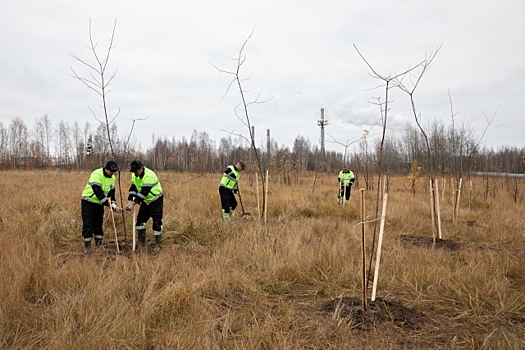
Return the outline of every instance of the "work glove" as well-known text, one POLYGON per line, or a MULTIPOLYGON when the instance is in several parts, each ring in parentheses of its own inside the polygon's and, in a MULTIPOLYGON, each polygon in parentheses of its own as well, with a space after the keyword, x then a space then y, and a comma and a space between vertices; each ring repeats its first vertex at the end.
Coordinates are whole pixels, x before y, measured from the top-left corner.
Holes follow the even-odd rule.
POLYGON ((130 201, 130 203, 129 201, 125 209, 126 211, 130 211, 133 210, 133 202, 130 201))
POLYGON ((119 207, 118 207, 116 203, 112 203, 111 206, 112 210, 116 211, 117 212, 121 211, 122 209, 119 207))
POLYGON ((238 189, 239 188, 235 188, 233 191, 234 194, 240 195, 240 193, 238 189))

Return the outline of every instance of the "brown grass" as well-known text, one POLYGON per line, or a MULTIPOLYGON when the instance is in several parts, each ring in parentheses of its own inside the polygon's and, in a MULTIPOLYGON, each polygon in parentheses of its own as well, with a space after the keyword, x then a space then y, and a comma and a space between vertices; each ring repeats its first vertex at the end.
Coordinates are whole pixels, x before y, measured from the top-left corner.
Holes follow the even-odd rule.
MULTIPOLYGON (((165 194, 163 249, 159 253, 131 254, 131 215, 126 213, 126 242, 120 213, 116 219, 122 253, 116 254, 111 218, 106 214, 104 247, 84 257, 80 232, 80 194, 90 173, 31 172, 5 171, 0 189, 4 199, 0 203, 0 349, 354 349, 359 348, 382 349, 514 349, 525 348, 525 209, 523 203, 515 204, 502 187, 495 198, 485 199, 480 191, 472 193, 470 211, 467 191, 462 194, 458 225, 453 225, 450 188, 446 192, 442 207, 444 238, 458 243, 458 250, 432 249, 400 241, 401 235, 431 237, 429 199, 423 186, 414 195, 403 187, 404 177, 394 178, 390 192, 377 297, 393 306, 401 306, 421 316, 416 327, 405 327, 398 322, 384 320, 364 330, 355 327, 355 320, 344 316, 337 305, 361 295, 360 259, 359 190, 354 188, 351 206, 342 207, 336 204, 336 176, 318 177, 313 191, 314 175, 304 175, 292 186, 270 183, 269 220, 266 225, 258 221, 254 179, 247 173, 242 180, 243 204, 250 216, 242 216, 240 206, 231 223, 222 223, 218 192, 219 174, 201 176, 176 173, 159 173, 165 194)), ((375 192, 366 192, 367 216, 372 217, 375 192)), ((372 225, 366 227, 367 246, 370 251, 372 225)), ((127 193, 129 173, 123 173, 123 193, 127 193)), ((148 243, 152 245, 151 223, 148 223, 148 243)))

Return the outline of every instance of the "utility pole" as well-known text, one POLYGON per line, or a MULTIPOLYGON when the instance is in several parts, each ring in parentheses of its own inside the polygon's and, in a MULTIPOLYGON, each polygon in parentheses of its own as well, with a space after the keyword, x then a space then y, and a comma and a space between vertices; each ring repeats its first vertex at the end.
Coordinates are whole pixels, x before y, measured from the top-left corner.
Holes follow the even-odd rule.
POLYGON ((324 129, 327 124, 328 126, 328 121, 324 119, 324 108, 321 108, 321 119, 317 121, 317 125, 320 127, 320 133, 321 139, 320 137, 321 151, 321 163, 322 171, 326 170, 325 169, 325 134, 324 129))

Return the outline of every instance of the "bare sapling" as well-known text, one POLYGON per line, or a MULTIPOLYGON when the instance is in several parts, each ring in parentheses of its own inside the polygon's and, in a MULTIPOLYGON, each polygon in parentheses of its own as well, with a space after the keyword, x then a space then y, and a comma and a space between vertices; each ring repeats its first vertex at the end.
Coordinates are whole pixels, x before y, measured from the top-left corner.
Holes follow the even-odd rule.
MULTIPOLYGON (((374 218, 378 217, 381 192, 379 182, 381 181, 382 173, 383 150, 385 141, 387 126, 388 115, 389 91, 393 88, 401 88, 403 87, 402 83, 405 77, 410 74, 413 74, 413 71, 421 67, 425 68, 426 59, 413 67, 411 67, 398 74, 396 73, 388 75, 379 74, 365 58, 357 48, 358 47, 354 44, 355 49, 361 58, 372 72, 371 76, 375 79, 379 80, 383 83, 373 89, 380 87, 384 87, 385 95, 385 103, 381 102, 381 97, 377 98, 378 102, 376 104, 380 107, 380 111, 382 126, 382 135, 379 147, 377 167, 378 171, 378 187, 376 193, 375 213, 374 218)), ((371 270, 377 230, 377 221, 374 221, 374 225, 372 241, 372 245, 369 264, 369 275, 371 270)), ((422 72, 419 79, 420 79, 423 73, 422 72)))
POLYGON ((265 176, 263 166, 259 152, 255 144, 254 130, 252 127, 249 111, 249 107, 255 105, 264 103, 269 101, 272 99, 262 100, 259 93, 256 98, 250 101, 247 100, 247 93, 250 91, 244 89, 243 85, 249 78, 244 78, 241 74, 241 69, 246 61, 246 56, 245 49, 248 42, 254 33, 254 28, 241 47, 236 57, 230 57, 234 62, 234 70, 226 70, 219 68, 212 63, 213 67, 218 70, 219 74, 223 73, 232 76, 232 78, 223 96, 223 98, 227 95, 233 85, 236 85, 242 100, 234 109, 236 117, 247 127, 249 138, 247 138, 241 134, 229 132, 248 141, 255 157, 258 172, 261 177, 263 188, 263 192, 262 205, 266 222, 266 213, 267 191, 265 191, 265 176))
MULTIPOLYGON (((409 96, 412 113, 414 117, 415 122, 418 127, 425 142, 428 164, 428 171, 430 179, 431 203, 431 212, 435 212, 437 198, 433 189, 434 185, 435 173, 434 166, 433 155, 427 131, 423 128, 421 120, 422 118, 421 113, 416 108, 414 96, 416 90, 424 75, 429 69, 431 64, 440 50, 442 45, 438 45, 434 52, 430 52, 421 63, 416 66, 418 69, 410 72, 408 84, 403 81, 406 76, 399 76, 395 78, 394 85, 409 96)), ((436 215, 431 215, 431 222, 434 244, 436 237, 436 230, 438 225, 436 221, 436 215)))
MULTIPOLYGON (((95 92, 102 100, 102 107, 103 119, 99 118, 94 110, 88 107, 93 115, 96 121, 104 125, 105 129, 111 157, 115 160, 120 159, 127 161, 127 156, 130 138, 136 121, 141 119, 134 119, 128 138, 124 144, 124 148, 122 157, 118 157, 115 147, 115 141, 112 136, 111 127, 116 120, 120 113, 120 107, 114 115, 110 116, 107 102, 109 93, 112 91, 112 83, 119 68, 116 68, 113 72, 108 73, 108 66, 110 57, 114 47, 113 45, 114 41, 117 23, 116 18, 115 20, 109 44, 105 51, 105 54, 100 55, 97 48, 98 42, 93 41, 91 20, 90 18, 89 23, 89 46, 87 47, 91 52, 95 60, 94 65, 74 54, 70 54, 74 59, 86 67, 91 71, 88 78, 81 76, 71 66, 72 77, 84 84, 89 89, 95 92)), ((120 206, 124 208, 121 181, 121 170, 119 166, 118 173, 118 184, 120 199, 120 206)), ((126 228, 124 211, 122 216, 124 231, 124 240, 126 240, 126 228)))
MULTIPOLYGON (((455 117, 458 114, 454 113, 452 98, 449 90, 448 94, 450 107, 452 131, 451 137, 452 154, 454 155, 451 167, 451 172, 456 180, 456 184, 459 185, 460 181, 464 174, 464 165, 466 162, 467 177, 470 181, 470 175, 474 160, 473 159, 474 154, 479 152, 480 145, 488 129, 497 115, 498 109, 495 112, 490 118, 483 112, 486 123, 480 136, 477 141, 468 141, 468 136, 474 132, 472 128, 462 125, 456 127, 455 117)), ((455 196, 452 202, 453 210, 453 221, 455 222, 455 217, 458 209, 455 205, 460 205, 455 196)), ((452 190, 457 195, 459 195, 459 187, 452 190)), ((469 209, 470 207, 470 195, 469 197, 469 209)), ((452 181, 450 185, 454 185, 452 181)))

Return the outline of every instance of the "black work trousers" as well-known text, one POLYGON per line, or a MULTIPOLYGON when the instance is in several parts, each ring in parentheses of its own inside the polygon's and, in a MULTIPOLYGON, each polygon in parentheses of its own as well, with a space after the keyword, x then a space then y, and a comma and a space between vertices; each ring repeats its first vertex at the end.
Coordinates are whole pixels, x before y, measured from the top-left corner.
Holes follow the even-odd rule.
POLYGON ((153 227, 152 227, 154 235, 158 235, 162 234, 162 228, 163 206, 163 196, 162 196, 147 205, 143 202, 140 206, 137 216, 136 229, 145 229, 146 223, 151 217, 153 223, 153 227))
POLYGON ((103 239, 103 227, 104 206, 102 205, 87 201, 88 200, 81 200, 82 231, 82 235, 85 241, 90 241, 94 237, 98 239, 103 239))
POLYGON ((350 199, 351 191, 351 184, 347 185, 340 184, 340 193, 338 197, 339 198, 345 196, 345 199, 348 200, 350 199))
POLYGON ((233 192, 233 191, 222 186, 219 187, 219 192, 221 201, 221 205, 224 212, 225 213, 230 213, 230 211, 232 211, 236 209, 237 205, 237 201, 233 192))

